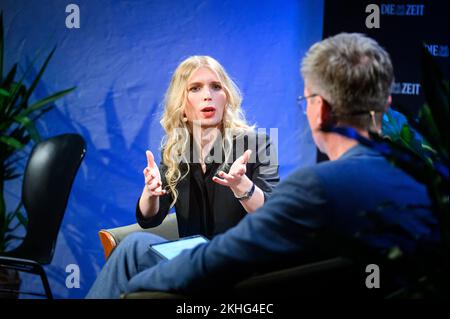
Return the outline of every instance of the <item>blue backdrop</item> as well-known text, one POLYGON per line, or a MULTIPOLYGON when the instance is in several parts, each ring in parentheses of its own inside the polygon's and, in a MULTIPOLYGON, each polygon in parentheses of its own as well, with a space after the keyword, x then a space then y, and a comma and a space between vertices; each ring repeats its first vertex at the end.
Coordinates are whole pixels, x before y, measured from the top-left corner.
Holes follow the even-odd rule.
MULTIPOLYGON (((157 155, 163 131, 158 121, 162 112, 161 103, 172 73, 180 61, 191 55, 210 55, 220 61, 241 89, 244 97, 243 106, 249 122, 264 128, 278 128, 278 140, 280 171, 282 178, 294 169, 314 162, 316 154, 305 117, 297 107, 296 97, 303 93, 303 84, 299 76, 299 61, 311 44, 322 37, 323 1, 182 1, 48 0, 42 1, 2 0, 0 6, 4 16, 5 34, 6 70, 18 61, 22 71, 29 65, 41 48, 44 52, 34 70, 56 43, 57 50, 34 95, 35 99, 75 85, 77 90, 56 103, 57 107, 41 119, 37 126, 43 137, 69 132, 78 132, 86 139, 88 148, 86 157, 76 178, 59 236, 53 263, 46 268, 54 295, 60 298, 83 298, 104 263, 103 253, 97 234, 99 229, 119 226, 135 222, 134 215, 135 204, 143 185, 142 171, 146 164, 145 149, 151 149, 157 155), (66 29, 66 6, 71 3, 77 4, 80 9, 80 29, 66 29), (68 264, 77 264, 80 269, 81 280, 80 288, 67 289, 65 282, 67 275, 65 269, 68 264)), ((19 200, 21 180, 6 184, 7 202, 11 207, 19 200)), ((23 276, 23 287, 29 289, 39 289, 39 279, 32 276, 23 276)))

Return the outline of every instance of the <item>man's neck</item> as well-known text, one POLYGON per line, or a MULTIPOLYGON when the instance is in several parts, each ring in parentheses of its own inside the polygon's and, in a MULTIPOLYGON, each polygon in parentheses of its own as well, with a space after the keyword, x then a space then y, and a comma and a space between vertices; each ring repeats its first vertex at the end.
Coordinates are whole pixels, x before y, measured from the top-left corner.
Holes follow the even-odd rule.
MULTIPOLYGON (((357 141, 335 133, 329 133, 324 137, 325 143, 325 147, 326 147, 325 151, 330 160, 335 160, 339 158, 351 148, 358 144, 357 141)), ((368 138, 369 136, 367 132, 362 130, 357 130, 358 134, 364 137, 368 138)))

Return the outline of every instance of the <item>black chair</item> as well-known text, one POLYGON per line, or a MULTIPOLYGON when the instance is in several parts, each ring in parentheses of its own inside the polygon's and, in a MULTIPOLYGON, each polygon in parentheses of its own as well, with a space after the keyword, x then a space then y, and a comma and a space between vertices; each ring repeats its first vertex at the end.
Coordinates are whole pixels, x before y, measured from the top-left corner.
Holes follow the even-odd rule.
MULTIPOLYGON (((49 299, 53 298, 46 274, 42 265, 47 265, 51 263, 54 253, 57 237, 67 204, 73 181, 86 152, 86 143, 79 134, 63 134, 38 143, 34 148, 27 163, 23 180, 22 191, 22 201, 28 216, 28 224, 26 236, 20 246, 11 251, 0 254, 0 268, 13 269, 39 275, 44 286, 45 294, 27 292, 26 294, 45 296, 49 299)), ((0 289, 0 291, 19 294, 19 290, 0 289)))

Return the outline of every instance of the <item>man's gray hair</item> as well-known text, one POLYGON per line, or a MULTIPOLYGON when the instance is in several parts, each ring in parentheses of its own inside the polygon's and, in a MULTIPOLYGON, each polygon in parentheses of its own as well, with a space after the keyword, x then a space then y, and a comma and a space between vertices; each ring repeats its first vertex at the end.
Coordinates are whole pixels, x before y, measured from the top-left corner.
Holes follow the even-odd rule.
POLYGON ((308 51, 301 64, 301 72, 311 94, 317 94, 323 97, 332 108, 333 114, 339 123, 354 126, 365 129, 369 129, 372 119, 369 112, 376 112, 378 121, 385 110, 394 79, 393 69, 389 54, 374 40, 362 34, 354 33, 341 33, 314 44, 308 51))

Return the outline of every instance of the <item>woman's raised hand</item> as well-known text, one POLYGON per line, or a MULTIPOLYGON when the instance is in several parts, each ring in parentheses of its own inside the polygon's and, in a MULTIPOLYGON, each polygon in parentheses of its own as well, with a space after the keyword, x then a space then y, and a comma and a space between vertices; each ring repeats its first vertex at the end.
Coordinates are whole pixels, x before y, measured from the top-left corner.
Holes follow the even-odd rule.
POLYGON ((147 162, 147 166, 143 172, 145 179, 145 184, 147 189, 151 196, 161 196, 166 194, 166 190, 162 189, 162 184, 159 169, 154 160, 154 157, 151 151, 147 150, 146 152, 147 162))
MULTIPOLYGON (((213 177, 213 181, 221 185, 229 187, 233 189, 233 191, 238 188, 243 181, 246 171, 246 165, 250 158, 252 151, 247 149, 244 154, 237 159, 232 165, 228 173, 221 171, 218 174, 219 178, 215 176, 213 177)), ((248 178, 246 178, 247 183, 248 178)))

